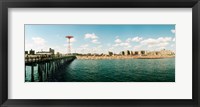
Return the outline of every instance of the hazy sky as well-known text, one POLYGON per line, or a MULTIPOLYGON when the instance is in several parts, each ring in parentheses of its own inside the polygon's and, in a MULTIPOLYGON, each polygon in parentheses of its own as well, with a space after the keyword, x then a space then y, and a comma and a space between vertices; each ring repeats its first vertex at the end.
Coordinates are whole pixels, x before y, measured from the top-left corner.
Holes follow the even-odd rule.
POLYGON ((175 50, 175 25, 68 25, 62 24, 64 25, 25 25, 25 50, 29 50, 32 49, 38 51, 44 50, 43 51, 47 50, 52 47, 56 52, 67 53, 67 40, 64 36, 71 35, 75 37, 71 41, 71 48, 72 48, 71 52, 82 53, 108 53, 108 51, 112 51, 118 53, 123 50, 157 50, 164 49, 175 50))

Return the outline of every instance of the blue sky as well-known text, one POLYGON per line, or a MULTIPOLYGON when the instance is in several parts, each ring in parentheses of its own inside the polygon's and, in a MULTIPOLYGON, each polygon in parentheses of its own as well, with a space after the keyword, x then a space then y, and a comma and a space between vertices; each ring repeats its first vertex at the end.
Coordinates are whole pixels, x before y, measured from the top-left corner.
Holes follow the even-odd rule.
POLYGON ((48 50, 49 48, 53 48, 56 52, 67 53, 67 40, 64 36, 71 35, 75 37, 71 41, 71 52, 82 53, 107 53, 110 51, 117 53, 124 50, 147 50, 151 51, 156 50, 166 49, 175 51, 175 25, 108 25, 69 25, 65 24, 61 25, 46 25, 48 24, 42 25, 31 25, 27 24, 25 27, 25 50, 29 50, 32 49, 38 51, 44 50, 48 50))

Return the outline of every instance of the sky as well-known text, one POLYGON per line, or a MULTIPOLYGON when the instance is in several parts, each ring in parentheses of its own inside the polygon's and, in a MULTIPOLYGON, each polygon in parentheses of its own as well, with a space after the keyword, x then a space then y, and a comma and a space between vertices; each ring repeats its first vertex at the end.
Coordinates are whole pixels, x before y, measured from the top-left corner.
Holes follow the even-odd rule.
POLYGON ((80 25, 74 24, 70 25, 66 24, 60 24, 56 25, 48 24, 25 24, 25 50, 29 51, 31 48, 37 52, 42 50, 47 51, 51 48, 55 49, 55 52, 59 52, 64 54, 68 52, 68 40, 64 37, 69 35, 75 37, 71 41, 71 53, 108 53, 108 50, 117 54, 124 50, 128 50, 135 51, 144 50, 151 51, 164 49, 169 50, 175 51, 175 35, 176 31, 175 29, 175 25, 130 25, 121 25, 123 24, 117 25, 118 24, 112 25, 106 25, 102 24, 94 25, 80 25))

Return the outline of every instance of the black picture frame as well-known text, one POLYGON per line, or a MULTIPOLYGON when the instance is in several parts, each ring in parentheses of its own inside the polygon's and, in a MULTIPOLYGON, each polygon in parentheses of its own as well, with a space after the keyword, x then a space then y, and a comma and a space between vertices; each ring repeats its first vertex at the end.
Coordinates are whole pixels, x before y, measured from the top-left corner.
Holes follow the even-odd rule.
POLYGON ((200 39, 199 35, 200 31, 199 27, 200 23, 199 18, 200 20, 200 2, 197 0, 0 0, 0 105, 3 107, 20 107, 35 106, 39 107, 50 106, 63 107, 61 106, 76 107, 106 107, 110 106, 133 107, 200 107, 200 94, 199 90, 200 84, 199 62, 199 54, 200 42, 199 44, 200 39), (67 7, 76 8, 80 7, 87 8, 128 8, 192 8, 192 49, 192 90, 192 96, 193 96, 191 100, 175 99, 142 99, 144 100, 138 99, 98 99, 70 99, 66 100, 62 99, 63 100, 54 99, 50 100, 46 99, 39 100, 39 99, 35 100, 31 99, 8 99, 8 8, 69 8, 67 7))

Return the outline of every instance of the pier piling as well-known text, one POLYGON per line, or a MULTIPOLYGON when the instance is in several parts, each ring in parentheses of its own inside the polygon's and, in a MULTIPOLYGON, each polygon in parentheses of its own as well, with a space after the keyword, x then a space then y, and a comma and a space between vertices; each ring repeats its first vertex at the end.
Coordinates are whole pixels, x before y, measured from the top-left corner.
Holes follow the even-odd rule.
POLYGON ((76 59, 76 56, 67 56, 63 57, 59 57, 55 58, 48 57, 50 58, 41 58, 37 57, 31 58, 26 58, 25 61, 25 79, 27 75, 26 72, 26 67, 29 66, 31 67, 31 80, 29 81, 35 81, 34 74, 34 66, 38 67, 37 68, 38 75, 38 79, 40 82, 45 81, 47 81, 49 77, 50 73, 51 73, 52 76, 54 76, 53 74, 61 69, 64 68, 65 65, 71 62, 75 59, 76 59))

